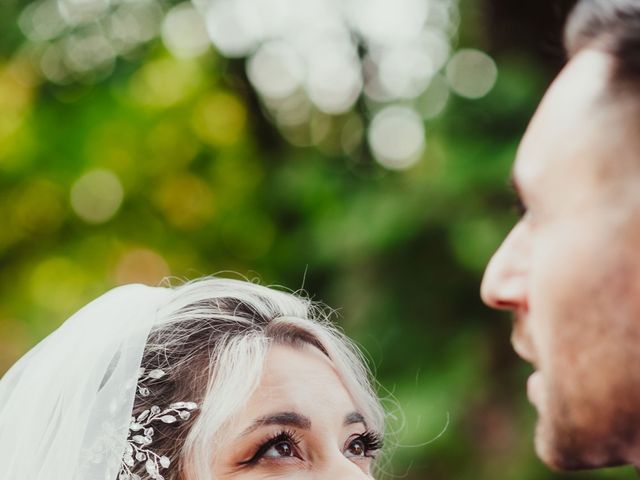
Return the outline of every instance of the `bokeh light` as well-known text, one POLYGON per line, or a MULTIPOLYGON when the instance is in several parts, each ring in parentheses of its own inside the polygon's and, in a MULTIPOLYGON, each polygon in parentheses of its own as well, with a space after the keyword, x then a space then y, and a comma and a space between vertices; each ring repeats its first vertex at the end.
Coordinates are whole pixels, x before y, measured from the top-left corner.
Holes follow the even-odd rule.
POLYGON ((492 89, 497 79, 498 71, 495 63, 492 58, 483 52, 473 49, 464 49, 457 52, 450 60, 446 68, 446 76, 453 91, 459 95, 467 98, 474 99, 483 97, 492 89))
POLYGON ((234 95, 227 92, 217 92, 203 96, 197 103, 192 116, 192 123, 194 130, 201 140, 213 146, 228 146, 237 142, 245 132, 247 114, 243 103, 234 95))
MULTIPOLYGON (((198 0, 196 4, 206 17, 208 31, 212 42, 222 54, 231 57, 246 57, 248 78, 261 97, 266 109, 289 141, 297 146, 321 145, 313 131, 314 109, 330 115, 342 115, 351 111, 362 94, 375 102, 390 105, 417 98, 416 107, 425 120, 433 118, 443 110, 449 92, 441 92, 442 82, 438 74, 446 64, 451 52, 450 40, 457 30, 458 9, 456 0, 351 0, 343 2, 316 0, 301 3, 290 0, 198 0), (301 98, 301 90, 308 100, 308 106, 301 98), (435 89, 428 90, 436 77, 435 89)), ((415 108, 412 104, 404 104, 404 108, 415 108)), ((384 161, 380 164, 387 167, 390 163, 384 161)))
POLYGON ((99 28, 92 28, 86 30, 81 33, 71 35, 66 38, 62 45, 64 53, 64 59, 66 67, 71 71, 82 74, 99 70, 110 70, 114 67, 115 57, 117 53, 108 39, 104 37, 99 28))
POLYGON ((209 185, 203 180, 194 175, 184 173, 166 179, 155 191, 155 201, 169 224, 180 229, 187 230, 197 229, 209 220, 215 212, 214 195, 209 185))
POLYGON ((113 172, 101 169, 97 169, 89 172, 80 177, 73 185, 70 194, 70 199, 73 210, 80 218, 88 223, 96 224, 105 222, 111 219, 117 212, 122 202, 124 194, 123 188, 119 179, 113 172))
MULTIPOLYGON (((24 61, 17 60, 5 65, 0 65, 0 147, 10 139, 20 128, 28 117, 32 102, 35 84, 32 73, 24 61)), ((2 163, 1 149, 0 151, 0 163, 2 163)))
POLYGON ((134 101, 145 106, 157 108, 166 108, 174 106, 186 100, 195 93, 202 80, 202 76, 199 66, 192 61, 185 60, 179 61, 168 56, 146 63, 132 78, 130 82, 130 93, 134 101))
POLYGON ((426 20, 430 3, 423 0, 348 0, 347 5, 347 14, 351 23, 360 34, 372 43, 384 45, 405 43, 412 40, 422 29, 426 20))
MULTIPOLYGON (((464 49, 451 56, 459 23, 458 0, 308 0, 198 0, 178 2, 169 8, 151 0, 42 0, 26 6, 20 18, 21 29, 35 46, 43 76, 53 83, 67 84, 79 80, 95 82, 109 74, 120 57, 124 57, 159 34, 167 50, 177 59, 196 59, 204 56, 212 44, 224 57, 245 59, 247 78, 259 96, 267 116, 280 130, 285 139, 297 146, 317 146, 338 155, 345 149, 327 148, 327 143, 318 141, 317 112, 338 117, 356 111, 366 129, 375 112, 386 106, 396 105, 415 110, 424 122, 434 119, 445 109, 450 89, 465 98, 480 98, 491 90, 498 74, 495 63, 487 54, 478 50, 464 49), (372 107, 369 112, 360 111, 357 106, 359 98, 372 107)), ((199 66, 161 57, 146 65, 131 82, 131 93, 138 103, 163 108, 176 105, 188 98, 200 82, 199 66)), ((231 105, 231 128, 220 123, 214 109, 200 105, 194 114, 195 132, 212 146, 232 143, 230 132, 241 123, 239 110, 231 105)), ((391 164, 384 161, 379 164, 386 168, 391 164)))
POLYGON ((363 82, 359 68, 359 64, 353 52, 344 52, 344 54, 337 54, 335 45, 330 44, 317 47, 311 57, 307 59, 308 65, 306 88, 310 98, 317 108, 326 113, 339 114, 348 111, 353 105, 359 96, 363 82))
POLYGON ((255 88, 267 99, 281 99, 291 96, 302 84, 304 78, 305 68, 301 57, 288 43, 280 41, 272 41, 264 44, 252 55, 247 64, 247 74, 255 88))
POLYGON ((415 108, 422 117, 427 120, 435 118, 442 113, 446 106, 450 95, 449 86, 445 77, 439 74, 432 78, 428 88, 415 100, 415 108))
POLYGON ((408 48, 395 48, 389 49, 382 54, 379 63, 379 73, 381 80, 381 84, 389 95, 398 98, 413 98, 419 95, 428 85, 432 76, 435 72, 432 59, 426 50, 415 47, 408 48))
POLYGON ((122 55, 127 55, 141 45, 155 38, 159 31, 164 12, 160 2, 152 0, 140 0, 117 3, 112 1, 115 6, 104 21, 106 35, 115 49, 122 55))
MULTIPOLYGON (((259 21, 259 12, 253 10, 248 2, 244 0, 221 0, 207 6, 205 15, 207 30, 212 41, 223 55, 230 57, 242 57, 248 55, 258 44, 256 25, 259 21)), ((206 2, 199 1, 195 3, 202 8, 206 2)))
POLYGON ((209 49, 210 43, 203 18, 195 9, 190 2, 184 2, 174 7, 166 14, 162 26, 162 38, 165 45, 170 52, 175 56, 179 58, 189 58, 201 55, 209 49))
POLYGON ((114 275, 116 284, 141 283, 152 285, 158 285, 162 280, 170 275, 170 270, 166 260, 157 252, 147 248, 133 248, 124 252, 120 257, 115 267, 114 275))
POLYGON ((108 74, 113 67, 118 56, 127 54, 133 49, 156 37, 160 29, 163 13, 159 3, 152 0, 138 0, 134 2, 126 0, 42 0, 26 5, 19 18, 19 25, 23 33, 35 46, 42 74, 51 82, 65 84, 78 80, 95 82, 108 74))
POLYGON ((110 0, 58 0, 58 9, 62 17, 68 25, 73 26, 88 23, 94 21, 99 18, 107 12, 110 6, 110 0))
POLYGON ((390 169, 405 169, 414 165, 419 159, 425 147, 425 137, 423 121, 413 109, 397 106, 389 106, 378 112, 374 117, 369 128, 368 137, 370 146, 378 162, 390 169))
POLYGON ((19 18, 19 26, 26 37, 34 42, 47 41, 55 38, 64 31, 66 27, 66 23, 61 14, 56 0, 45 0, 32 3, 26 6, 19 18))

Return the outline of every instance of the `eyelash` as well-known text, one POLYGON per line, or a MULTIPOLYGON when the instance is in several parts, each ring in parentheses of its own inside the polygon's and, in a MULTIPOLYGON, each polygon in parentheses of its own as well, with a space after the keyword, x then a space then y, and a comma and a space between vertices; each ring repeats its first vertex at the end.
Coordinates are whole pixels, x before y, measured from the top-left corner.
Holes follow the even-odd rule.
POLYGON ((375 453, 383 448, 383 439, 379 433, 369 430, 368 430, 363 433, 350 440, 347 445, 349 446, 358 440, 362 441, 365 448, 365 457, 375 457, 375 453))
MULTIPOLYGON (((282 431, 262 442, 253 456, 248 460, 240 462, 240 465, 255 465, 266 453, 270 448, 283 442, 289 442, 295 451, 301 441, 299 437, 295 432, 289 431, 282 431)), ((375 458, 375 453, 382 449, 383 445, 383 440, 380 434, 369 430, 349 440, 346 449, 356 441, 361 440, 365 448, 365 457, 375 458)))
POLYGON ((257 463, 271 447, 283 442, 289 442, 294 449, 298 446, 301 440, 295 432, 289 431, 282 431, 277 434, 269 438, 261 443, 256 452, 249 460, 240 462, 241 465, 253 465, 257 463))

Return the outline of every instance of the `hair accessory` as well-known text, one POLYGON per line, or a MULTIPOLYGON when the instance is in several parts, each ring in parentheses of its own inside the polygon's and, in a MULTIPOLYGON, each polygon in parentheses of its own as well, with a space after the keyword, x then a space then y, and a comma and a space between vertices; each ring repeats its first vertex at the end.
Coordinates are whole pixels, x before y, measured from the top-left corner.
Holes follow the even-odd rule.
MULTIPOLYGON (((146 471, 152 480, 165 480, 159 470, 169 468, 171 461, 168 456, 160 455, 149 448, 152 443, 155 432, 152 424, 157 421, 166 424, 171 424, 189 419, 192 411, 198 408, 197 404, 193 402, 177 402, 170 404, 168 408, 164 408, 154 405, 140 413, 137 417, 131 417, 127 438, 127 443, 120 470, 117 480, 141 480, 140 476, 132 472, 136 465, 143 462, 146 471)), ((137 393, 142 397, 148 397, 150 393, 149 389, 144 383, 149 380, 159 380, 167 374, 161 369, 150 370, 145 376, 145 368, 140 368, 138 378, 137 393)))

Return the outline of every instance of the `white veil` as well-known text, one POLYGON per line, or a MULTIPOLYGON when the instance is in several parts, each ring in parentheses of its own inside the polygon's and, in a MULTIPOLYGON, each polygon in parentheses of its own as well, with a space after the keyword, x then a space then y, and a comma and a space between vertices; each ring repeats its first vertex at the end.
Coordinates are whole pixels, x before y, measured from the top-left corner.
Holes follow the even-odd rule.
POLYGON ((87 305, 68 319, 63 325, 32 349, 11 368, 0 381, 0 480, 116 480, 125 448, 129 423, 135 395, 137 376, 148 334, 156 321, 158 311, 172 301, 173 293, 171 289, 149 287, 141 285, 127 285, 112 290, 87 305))

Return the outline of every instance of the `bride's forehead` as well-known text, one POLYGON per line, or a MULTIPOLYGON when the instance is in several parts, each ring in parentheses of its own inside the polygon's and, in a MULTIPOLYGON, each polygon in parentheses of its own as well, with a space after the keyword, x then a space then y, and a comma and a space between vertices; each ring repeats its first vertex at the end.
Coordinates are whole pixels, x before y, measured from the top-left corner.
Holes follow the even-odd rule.
POLYGON ((310 346, 295 347, 283 345, 274 345, 269 350, 266 356, 262 375, 260 381, 259 388, 298 387, 301 392, 323 389, 321 387, 330 386, 334 389, 347 392, 334 365, 328 357, 314 347, 310 346))
POLYGON ((321 352, 312 346, 294 347, 283 345, 273 345, 267 354, 261 379, 257 388, 249 401, 247 406, 263 410, 272 410, 276 408, 287 410, 293 409, 306 411, 310 415, 315 411, 328 409, 337 416, 341 417, 354 409, 354 403, 347 389, 344 385, 333 363, 321 352))

